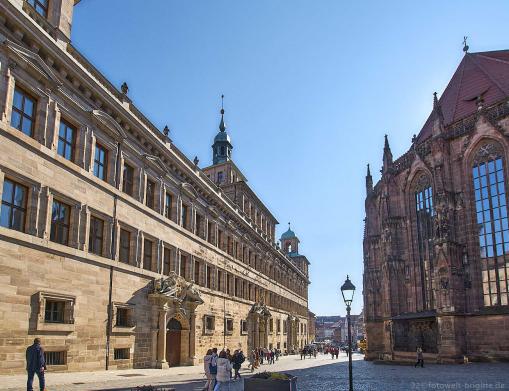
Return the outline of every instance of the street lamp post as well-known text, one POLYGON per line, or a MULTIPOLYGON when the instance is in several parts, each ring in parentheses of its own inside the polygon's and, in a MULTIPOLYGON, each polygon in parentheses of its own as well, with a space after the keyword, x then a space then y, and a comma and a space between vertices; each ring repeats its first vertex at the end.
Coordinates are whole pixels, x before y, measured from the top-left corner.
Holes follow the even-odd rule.
POLYGON ((349 391, 353 391, 352 366, 352 350, 351 327, 351 316, 350 318, 351 305, 353 300, 353 296, 355 291, 355 287, 350 280, 348 274, 345 283, 341 287, 342 295, 346 306, 347 312, 348 339, 348 345, 349 367, 349 391))

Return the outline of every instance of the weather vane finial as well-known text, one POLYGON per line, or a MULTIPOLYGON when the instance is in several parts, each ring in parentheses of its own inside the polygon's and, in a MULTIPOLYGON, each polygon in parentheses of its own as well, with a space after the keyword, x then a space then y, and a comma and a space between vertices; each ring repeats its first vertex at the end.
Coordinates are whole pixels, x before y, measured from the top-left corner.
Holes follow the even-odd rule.
POLYGON ((221 114, 224 114, 224 94, 222 94, 221 97, 221 114))
POLYGON ((465 54, 468 53, 469 47, 467 44, 467 42, 468 36, 464 36, 463 43, 463 50, 465 54))

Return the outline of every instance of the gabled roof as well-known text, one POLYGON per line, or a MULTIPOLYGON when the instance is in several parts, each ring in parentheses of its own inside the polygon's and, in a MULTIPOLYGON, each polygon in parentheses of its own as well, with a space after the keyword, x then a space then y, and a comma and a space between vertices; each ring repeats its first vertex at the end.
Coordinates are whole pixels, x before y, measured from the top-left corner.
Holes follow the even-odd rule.
MULTIPOLYGON (((478 98, 482 99, 484 106, 490 106, 501 101, 509 96, 509 50, 494 51, 473 53, 466 53, 445 90, 439 100, 444 120, 444 127, 474 114, 477 110, 478 98)), ((431 136, 434 119, 434 113, 432 112, 419 134, 417 141, 421 142, 431 136)))

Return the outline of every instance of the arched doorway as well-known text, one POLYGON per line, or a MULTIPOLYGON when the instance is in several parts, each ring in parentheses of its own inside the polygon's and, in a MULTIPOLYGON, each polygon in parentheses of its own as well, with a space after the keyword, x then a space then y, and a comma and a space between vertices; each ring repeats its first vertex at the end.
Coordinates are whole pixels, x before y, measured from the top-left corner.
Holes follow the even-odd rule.
POLYGON ((167 327, 166 350, 166 360, 170 367, 180 365, 181 341, 181 335, 182 325, 177 319, 173 318, 168 321, 167 327))

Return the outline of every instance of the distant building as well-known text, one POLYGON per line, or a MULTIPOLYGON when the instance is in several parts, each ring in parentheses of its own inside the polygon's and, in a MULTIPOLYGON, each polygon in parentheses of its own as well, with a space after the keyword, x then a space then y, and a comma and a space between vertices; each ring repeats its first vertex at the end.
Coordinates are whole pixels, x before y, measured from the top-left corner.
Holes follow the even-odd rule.
POLYGON ((394 162, 387 136, 383 151, 382 177, 375 187, 368 167, 366 182, 364 253, 364 313, 367 337, 367 359, 406 360, 413 359, 417 348, 421 347, 431 360, 443 362, 462 362, 465 355, 474 360, 509 360, 509 226, 508 222, 509 140, 509 50, 469 53, 465 46, 465 55, 439 100, 435 94, 432 112, 418 135, 413 137, 411 148, 394 162))
MULTIPOLYGON (((316 340, 319 341, 330 340, 337 343, 347 343, 348 337, 347 321, 346 317, 336 316, 318 316, 316 319, 316 325, 317 335, 316 340)), ((364 335, 364 329, 362 313, 359 315, 351 315, 351 328, 352 342, 361 339, 364 335)))

